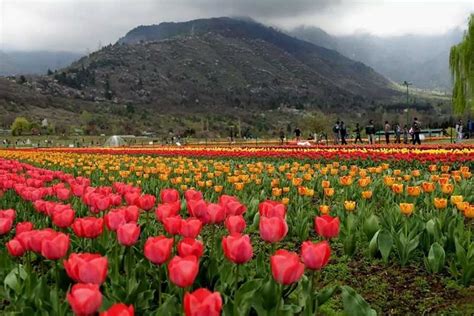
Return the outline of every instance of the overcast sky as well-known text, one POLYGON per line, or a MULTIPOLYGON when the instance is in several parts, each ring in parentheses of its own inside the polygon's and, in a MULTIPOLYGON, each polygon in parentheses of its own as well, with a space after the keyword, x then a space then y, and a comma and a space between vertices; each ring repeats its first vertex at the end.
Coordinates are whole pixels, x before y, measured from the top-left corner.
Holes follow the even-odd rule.
POLYGON ((156 24, 166 21, 184 21, 197 18, 220 16, 248 16, 264 23, 287 29, 304 24, 318 26, 332 34, 350 34, 358 32, 364 32, 384 36, 407 34, 440 34, 457 27, 465 27, 469 14, 474 11, 474 0, 367 0, 363 1, 347 0, 0 0, 0 49, 37 50, 58 50, 83 52, 97 49, 99 43, 103 45, 115 42, 128 31, 138 25, 156 24))

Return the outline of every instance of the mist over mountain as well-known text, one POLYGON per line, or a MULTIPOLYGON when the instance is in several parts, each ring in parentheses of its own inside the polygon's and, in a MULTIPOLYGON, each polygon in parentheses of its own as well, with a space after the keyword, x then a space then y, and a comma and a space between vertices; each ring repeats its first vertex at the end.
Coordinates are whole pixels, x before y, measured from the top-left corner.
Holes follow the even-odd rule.
POLYGON ((47 74, 48 69, 53 71, 70 65, 74 61, 83 56, 83 54, 72 52, 50 51, 0 51, 0 76, 2 76, 36 74, 47 74))
POLYGON ((364 63, 395 82, 409 81, 419 88, 438 90, 450 92, 451 86, 451 80, 448 61, 450 48, 462 39, 463 31, 457 28, 441 35, 406 35, 383 37, 374 36, 369 34, 357 34, 346 36, 334 36, 317 27, 309 27, 301 26, 289 32, 291 35, 321 46, 335 50, 350 58, 364 63))

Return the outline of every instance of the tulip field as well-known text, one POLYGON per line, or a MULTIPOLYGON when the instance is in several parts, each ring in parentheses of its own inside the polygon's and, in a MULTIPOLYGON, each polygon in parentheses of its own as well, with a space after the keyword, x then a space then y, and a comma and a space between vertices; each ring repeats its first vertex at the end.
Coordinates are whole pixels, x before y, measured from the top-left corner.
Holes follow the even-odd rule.
POLYGON ((82 149, 64 148, 0 150, 0 313, 6 315, 342 315, 470 314, 474 309, 472 286, 474 279, 474 188, 471 171, 474 166, 474 146, 457 144, 414 147, 381 146, 367 147, 215 147, 95 148, 82 149))

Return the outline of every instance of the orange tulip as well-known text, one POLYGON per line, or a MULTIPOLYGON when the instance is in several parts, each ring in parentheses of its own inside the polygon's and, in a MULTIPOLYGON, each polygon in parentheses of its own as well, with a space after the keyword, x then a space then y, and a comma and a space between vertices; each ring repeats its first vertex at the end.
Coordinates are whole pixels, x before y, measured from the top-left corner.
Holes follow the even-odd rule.
POLYGON ((417 170, 412 170, 411 175, 415 177, 419 177, 421 173, 420 174, 420 170, 416 169, 417 170))
POLYGON ((445 173, 449 171, 450 167, 449 165, 444 165, 442 166, 441 167, 441 171, 445 173))
POLYGON ((430 172, 436 172, 437 170, 437 165, 432 164, 431 166, 430 164, 428 168, 430 172))
POLYGON ((329 214, 330 210, 330 207, 327 205, 320 205, 319 208, 319 212, 320 210, 321 214, 325 215, 329 214))
POLYGON ((282 192, 282 189, 278 188, 272 188, 272 196, 276 197, 281 196, 282 192))
POLYGON ((403 193, 404 187, 404 185, 402 184, 393 184, 391 188, 394 193, 399 194, 403 193))
POLYGON ((366 187, 369 183, 370 185, 371 179, 368 177, 362 177, 364 178, 360 178, 358 181, 359 186, 363 188, 364 187, 366 187))
POLYGON ((393 175, 396 176, 400 176, 401 174, 401 170, 400 169, 396 169, 393 171, 393 175))
POLYGON ((465 209, 469 207, 469 202, 457 202, 456 204, 456 208, 460 211, 462 212, 466 210, 465 209))
POLYGON ((339 179, 340 184, 344 186, 348 186, 352 184, 353 182, 353 180, 351 176, 341 176, 339 179))
POLYGON ((400 203, 399 205, 400 207, 400 211, 405 215, 410 216, 413 212, 414 208, 414 204, 412 203, 400 203))
POLYGON ((439 209, 443 209, 447 207, 447 199, 443 198, 434 198, 434 204, 435 208, 439 209))
POLYGON ((449 183, 445 183, 447 184, 442 184, 441 187, 441 191, 445 194, 450 194, 452 193, 454 189, 454 185, 449 183))
POLYGON ((474 218, 474 205, 469 205, 464 211, 464 213, 465 217, 470 218, 474 218))
POLYGON ((324 188, 324 195, 329 197, 333 196, 335 192, 334 188, 324 188))
POLYGON ((327 180, 323 180, 321 184, 322 186, 322 188, 329 188, 330 186, 330 182, 327 180))
POLYGON ((418 186, 408 186, 407 188, 407 192, 409 196, 417 197, 418 196, 421 194, 421 188, 418 186))
POLYGON ((430 182, 423 182, 422 185, 423 191, 426 193, 430 193, 434 191, 435 189, 434 183, 430 182))
POLYGON ((384 184, 390 187, 392 186, 395 180, 394 178, 389 176, 385 176, 384 179, 384 184))
POLYGON ((217 194, 218 193, 222 192, 223 188, 223 186, 221 185, 216 185, 214 186, 214 190, 217 194))
POLYGON ((373 195, 372 191, 362 191, 362 194, 361 192, 363 199, 371 199, 372 195, 373 195))
POLYGON ((283 198, 282 198, 281 202, 283 203, 281 204, 288 205, 289 203, 289 198, 285 197, 283 198))

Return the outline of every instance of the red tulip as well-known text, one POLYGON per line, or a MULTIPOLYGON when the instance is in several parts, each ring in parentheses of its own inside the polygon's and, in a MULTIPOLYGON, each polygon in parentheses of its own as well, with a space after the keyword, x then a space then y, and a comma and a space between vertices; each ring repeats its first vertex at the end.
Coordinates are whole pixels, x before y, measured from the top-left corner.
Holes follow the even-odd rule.
POLYGON ((218 202, 221 206, 226 207, 224 206, 230 202, 239 202, 238 198, 234 196, 224 194, 219 197, 218 202))
POLYGON ((112 204, 112 202, 109 196, 96 195, 98 196, 94 198, 92 202, 93 207, 98 211, 104 211, 108 209, 112 204))
POLYGON ((176 285, 183 288, 187 287, 192 285, 199 271, 199 265, 198 258, 194 256, 190 256, 184 257, 176 256, 171 259, 168 265, 169 277, 171 282, 176 285))
POLYGON ((279 202, 268 200, 259 204, 259 212, 260 216, 271 217, 280 217, 284 219, 286 216, 286 210, 285 205, 279 202))
POLYGON ((204 248, 203 244, 201 241, 191 238, 185 238, 179 242, 177 248, 179 256, 184 257, 192 255, 197 257, 198 259, 202 256, 204 248))
POLYGON ((188 211, 191 217, 197 217, 195 218, 206 220, 207 215, 208 215, 207 203, 203 200, 188 200, 186 203, 188 211))
POLYGON ((186 238, 196 238, 199 234, 201 230, 202 226, 202 222, 199 220, 195 218, 189 218, 181 221, 180 234, 180 235, 186 238))
POLYGON ((213 293, 206 289, 201 288, 191 293, 186 293, 184 297, 184 310, 186 316, 219 316, 221 312, 222 306, 222 299, 218 291, 213 293))
POLYGON ((177 190, 173 189, 163 189, 160 194, 160 198, 162 203, 171 203, 175 202, 179 200, 179 193, 177 190))
POLYGON ((179 216, 173 216, 167 217, 163 219, 163 224, 165 229, 168 234, 175 235, 179 234, 181 228, 182 220, 181 216, 177 215, 179 216))
POLYGON ((104 282, 107 275, 108 263, 107 258, 102 256, 99 254, 82 253, 78 254, 76 253, 72 253, 67 260, 64 260, 64 267, 69 277, 76 282, 83 283, 91 283, 100 285, 104 282))
POLYGON ((14 221, 16 217, 16 213, 15 210, 11 209, 6 209, 8 210, 0 210, 0 218, 9 218, 13 221, 12 222, 14 221))
POLYGON ((301 257, 303 262, 308 269, 314 270, 318 270, 326 266, 329 260, 331 251, 328 241, 317 242, 319 243, 314 243, 310 241, 305 241, 307 242, 303 242, 301 250, 301 257))
POLYGON ((55 225, 61 228, 65 228, 70 226, 73 222, 75 217, 75 211, 71 208, 66 208, 64 209, 59 211, 55 211, 52 215, 52 220, 54 224, 55 225))
POLYGON ((103 230, 103 218, 87 217, 82 218, 76 218, 72 225, 72 228, 75 234, 79 237, 91 238, 95 238, 102 234, 103 230))
POLYGON ((332 217, 328 215, 324 215, 320 216, 316 216, 315 219, 315 229, 317 233, 321 236, 325 238, 332 238, 338 236, 340 227, 340 222, 338 217, 332 217))
POLYGON ((133 305, 128 306, 122 303, 117 303, 110 307, 107 311, 100 313, 100 316, 134 316, 134 309, 133 305))
POLYGON ((137 192, 128 192, 130 193, 126 193, 124 197, 125 197, 125 202, 126 200, 127 205, 131 206, 132 205, 136 205, 138 200, 140 196, 141 195, 137 192))
POLYGON ((222 242, 222 247, 225 255, 227 259, 237 264, 242 264, 247 262, 252 259, 253 253, 253 249, 250 240, 249 236, 247 235, 234 234, 226 237, 223 237, 222 242))
POLYGON ((96 313, 99 309, 102 304, 102 295, 99 289, 99 285, 95 284, 83 284, 79 283, 72 286, 71 291, 67 295, 67 299, 73 311, 77 315, 91 315, 96 313))
POLYGON ((72 191, 66 188, 61 188, 56 190, 56 195, 58 199, 65 201, 69 199, 72 195, 72 191))
POLYGON ((17 237, 24 247, 33 251, 37 253, 41 253, 42 243, 44 239, 50 239, 56 236, 57 232, 49 228, 39 230, 33 230, 29 232, 24 232, 18 235, 17 237))
POLYGON ((203 198, 203 196, 201 192, 191 189, 188 190, 184 192, 186 193, 184 193, 186 201, 193 200, 202 200, 203 198))
POLYGON ((10 255, 13 256, 17 257, 18 256, 22 256, 26 251, 25 246, 24 248, 22 244, 18 239, 14 238, 6 243, 6 247, 10 255))
POLYGON ((11 218, 7 217, 0 217, 0 235, 3 235, 9 233, 13 225, 13 221, 11 218))
POLYGON ((125 218, 127 222, 138 222, 139 215, 139 211, 138 207, 134 205, 132 205, 122 208, 123 212, 124 212, 125 218))
POLYGON ((167 261, 171 253, 173 245, 173 239, 162 236, 156 237, 149 237, 145 243, 144 248, 144 254, 147 259, 156 265, 160 265, 167 261))
POLYGON ((279 283, 286 285, 296 282, 300 279, 304 272, 305 265, 300 261, 299 256, 295 252, 291 252, 284 250, 278 250, 270 259, 272 274, 274 279, 279 283))
POLYGON ((156 217, 159 221, 163 222, 164 219, 171 216, 175 216, 179 214, 180 209, 178 208, 177 210, 176 207, 172 204, 167 204, 159 204, 155 212, 156 217))
POLYGON ((207 206, 207 215, 208 213, 207 219, 207 223, 214 224, 222 223, 225 219, 226 215, 224 207, 218 204, 212 204, 212 203, 207 206))
POLYGON ((33 229, 33 223, 28 221, 24 221, 26 222, 21 222, 16 225, 15 230, 15 234, 16 236, 23 232, 30 231, 33 229))
POLYGON ((261 217, 259 224, 260 235, 263 240, 272 243, 277 242, 283 239, 286 235, 288 231, 288 227, 286 222, 283 218, 279 217, 273 217, 269 218, 265 217, 261 217))
POLYGON ((140 228, 137 224, 132 222, 133 223, 129 223, 121 225, 117 230, 117 238, 120 244, 126 246, 130 246, 134 245, 137 241, 139 237, 140 233, 140 228))
POLYGON ((124 210, 113 210, 104 215, 104 219, 106 227, 111 231, 116 231, 119 227, 127 222, 124 210))
POLYGON ((137 202, 138 206, 142 209, 146 211, 147 211, 151 210, 154 206, 156 200, 155 196, 154 196, 150 194, 145 194, 141 196, 140 196, 137 202))
POLYGON ((56 260, 61 258, 66 255, 70 245, 70 240, 68 235, 62 233, 58 233, 53 237, 44 239, 41 244, 41 254, 46 258, 50 260, 56 260))
POLYGON ((229 232, 229 234, 237 233, 241 233, 245 230, 246 226, 246 224, 245 220, 242 215, 235 215, 233 216, 229 216, 225 221, 225 226, 229 232))
POLYGON ((226 216, 239 215, 241 215, 247 210, 245 206, 238 201, 231 201, 225 205, 226 216))

